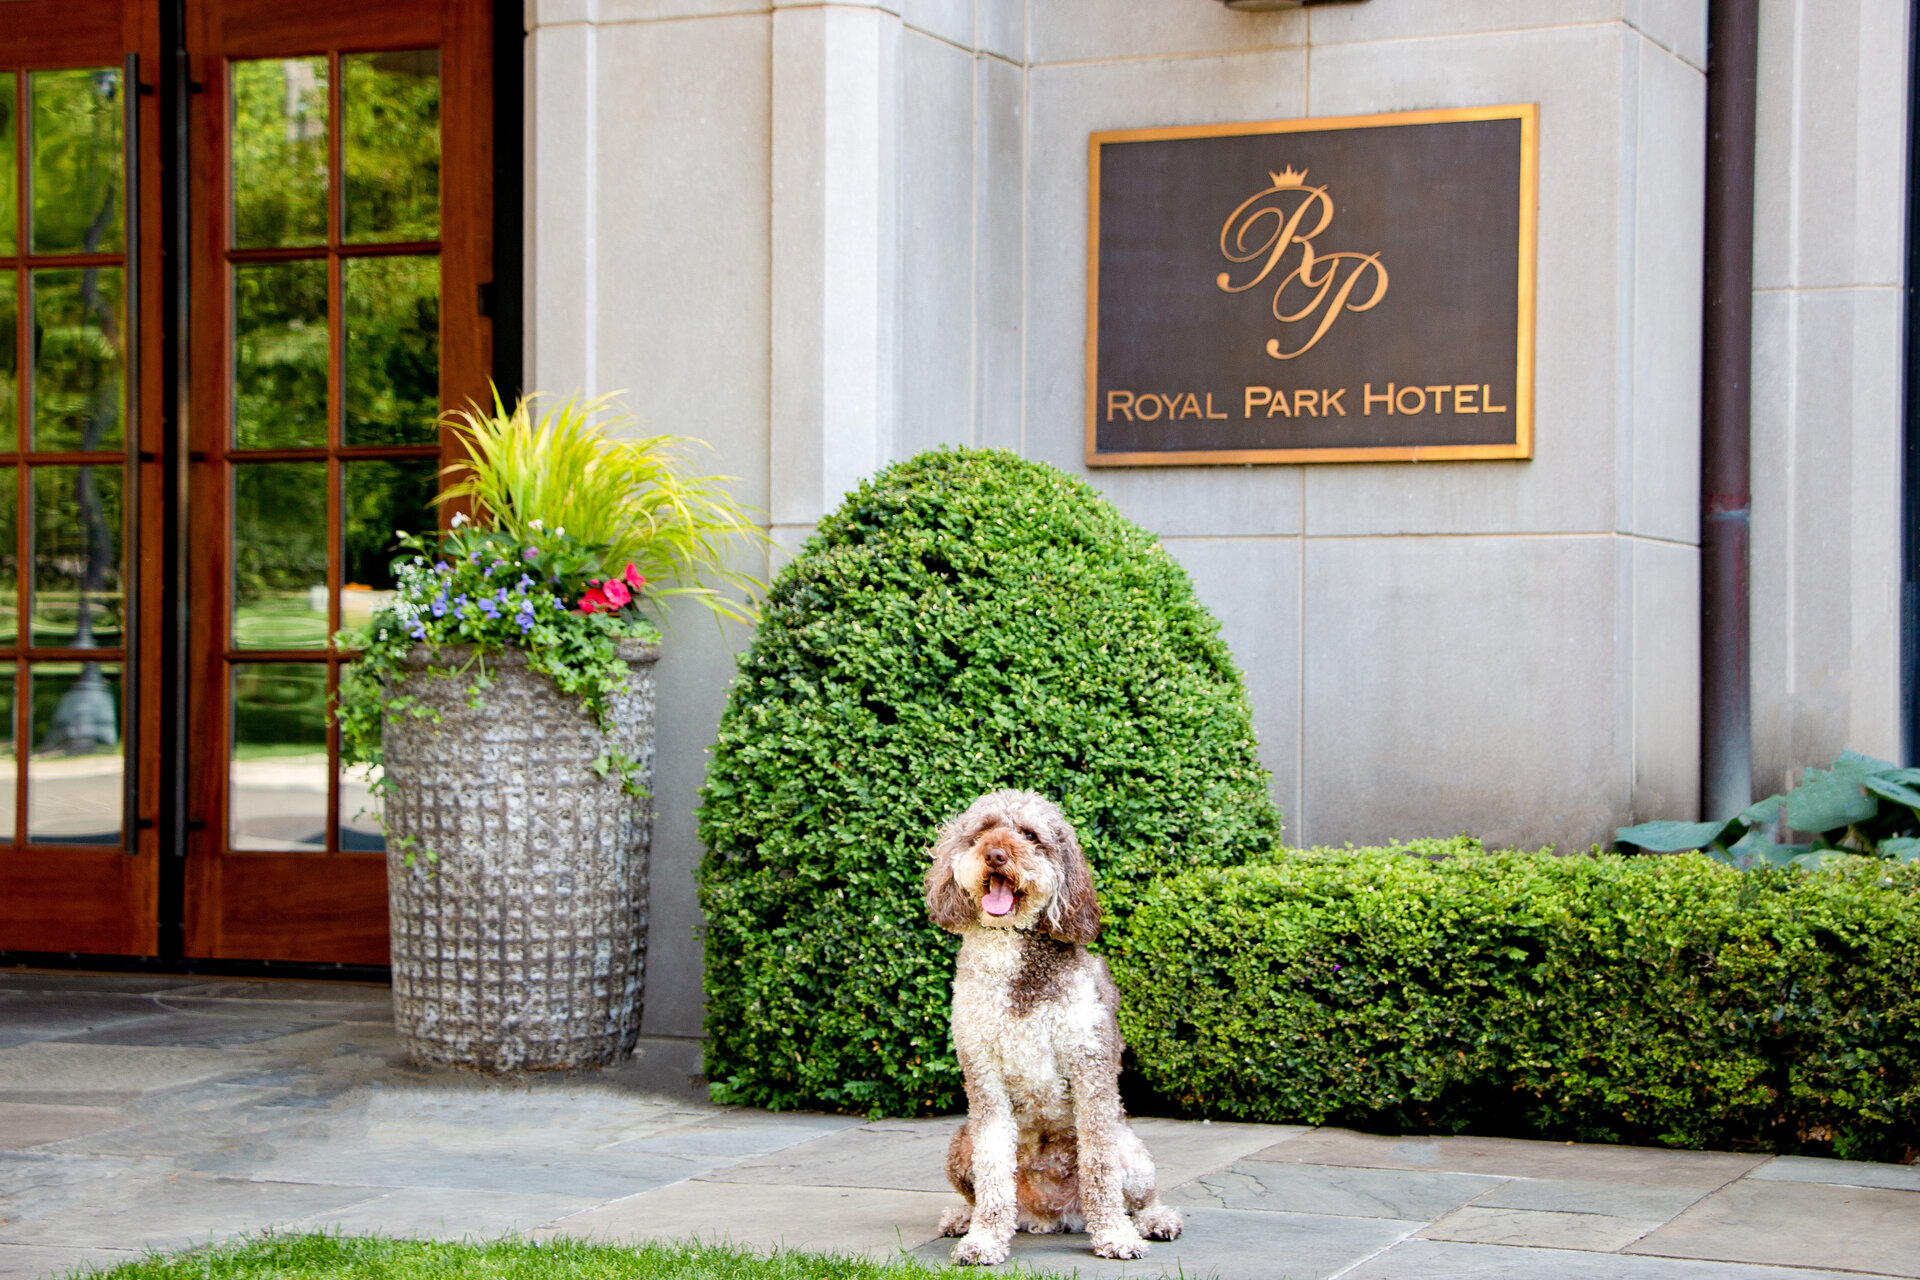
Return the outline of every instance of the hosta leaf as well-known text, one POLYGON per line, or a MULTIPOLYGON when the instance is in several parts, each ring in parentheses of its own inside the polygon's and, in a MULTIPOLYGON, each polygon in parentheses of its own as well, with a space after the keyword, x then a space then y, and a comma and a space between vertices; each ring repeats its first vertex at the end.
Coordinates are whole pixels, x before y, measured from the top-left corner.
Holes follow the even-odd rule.
POLYGON ((1731 852, 1736 860, 1735 864, 1744 868, 1754 866, 1769 866, 1782 867, 1793 864, 1797 859, 1815 851, 1811 844, 1777 844, 1761 832, 1755 831, 1732 847, 1731 852), (1745 858, 1744 862, 1736 861, 1745 858))
POLYGON ((1738 815, 1738 820, 1751 827, 1755 827, 1770 823, 1777 817, 1786 797, 1779 795, 1773 795, 1754 803, 1738 815))
POLYGON ((1677 852, 1702 849, 1718 841, 1724 844, 1723 834, 1736 839, 1745 827, 1736 820, 1689 823, 1673 821, 1655 821, 1618 829, 1617 840, 1651 852, 1677 852))
POLYGON ((1862 791, 1862 780, 1866 775, 1854 770, 1841 770, 1846 761, 1844 756, 1833 771, 1809 769, 1804 782, 1786 796, 1786 817, 1788 825, 1797 830, 1812 832, 1832 831, 1872 817, 1878 812, 1878 799, 1862 791))
POLYGON ((1897 770, 1897 766, 1890 762, 1851 751, 1843 751, 1833 766, 1832 771, 1859 780, 1874 774, 1885 774, 1897 770))
POLYGON ((1912 837, 1900 837, 1883 841, 1877 848, 1881 856, 1904 862, 1920 861, 1920 838, 1912 837))
POLYGON ((1862 785, 1869 791, 1879 796, 1916 809, 1920 809, 1920 791, 1902 783, 1894 781, 1884 775, 1877 775, 1866 778, 1862 785))

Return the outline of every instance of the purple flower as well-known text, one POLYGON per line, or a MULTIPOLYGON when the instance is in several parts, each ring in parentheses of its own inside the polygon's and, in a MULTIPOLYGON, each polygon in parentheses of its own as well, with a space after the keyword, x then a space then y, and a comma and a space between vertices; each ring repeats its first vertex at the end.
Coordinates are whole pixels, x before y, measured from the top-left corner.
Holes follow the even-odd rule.
POLYGON ((435 565, 435 571, 442 574, 446 574, 452 571, 449 562, 442 560, 435 565))
POLYGON ((414 639, 424 639, 426 634, 424 626, 420 624, 416 624, 410 633, 414 639))
POLYGON ((469 554, 468 559, 470 564, 478 564, 481 558, 480 553, 476 551, 469 554))
POLYGON ((434 618, 444 617, 448 606, 448 598, 445 592, 441 592, 432 602, 431 608, 434 618))
POLYGON ((526 561, 531 561, 537 558, 539 553, 537 549, 533 547, 527 547, 522 552, 522 558, 526 561))
POLYGON ((465 605, 468 601, 469 597, 466 593, 462 593, 454 598, 455 605, 465 605))
POLYGON ((524 591, 528 586, 532 585, 533 579, 529 576, 523 573, 515 585, 517 590, 524 591))
POLYGON ((493 599, 489 597, 481 599, 478 603, 480 608, 489 619, 497 619, 499 615, 499 610, 493 599))

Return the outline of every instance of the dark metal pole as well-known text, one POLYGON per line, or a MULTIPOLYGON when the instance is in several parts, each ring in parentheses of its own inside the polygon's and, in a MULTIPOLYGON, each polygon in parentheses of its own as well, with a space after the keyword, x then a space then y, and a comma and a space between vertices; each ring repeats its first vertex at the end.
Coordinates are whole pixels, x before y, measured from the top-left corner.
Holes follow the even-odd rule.
POLYGON ((1908 212, 1906 282, 1906 346, 1904 436, 1900 679, 1902 686, 1902 739, 1903 763, 1911 766, 1920 761, 1920 12, 1910 18, 1909 44, 1908 165, 1908 212))
POLYGON ((1750 388, 1755 116, 1757 69, 1758 0, 1710 0, 1708 45, 1701 482, 1702 664, 1702 811, 1709 820, 1731 816, 1750 804, 1752 787, 1749 579, 1750 508, 1750 388))

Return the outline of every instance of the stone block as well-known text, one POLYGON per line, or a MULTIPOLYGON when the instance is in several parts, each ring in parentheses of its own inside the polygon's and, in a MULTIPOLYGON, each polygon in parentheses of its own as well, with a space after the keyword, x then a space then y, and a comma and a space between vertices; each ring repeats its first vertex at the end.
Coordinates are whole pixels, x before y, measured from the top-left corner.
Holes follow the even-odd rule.
POLYGON ((1415 1239, 1398 1244, 1344 1275, 1343 1280, 1600 1280, 1848 1280, 1840 1271, 1804 1270, 1540 1248, 1444 1242, 1415 1239))
POLYGON ((1611 1253, 1625 1247, 1661 1225, 1663 1219, 1628 1219, 1592 1212, 1567 1212, 1485 1207, 1477 1204, 1459 1208, 1420 1233, 1424 1239, 1611 1253))
POLYGON ((912 91, 902 94, 900 108, 900 251, 907 268, 901 273, 899 411, 890 445, 891 457, 902 458, 941 444, 969 444, 973 431, 974 336, 970 329, 975 305, 974 206, 977 177, 971 157, 975 141, 975 59, 964 50, 909 28, 900 39, 900 75, 912 91))
POLYGON ((975 43, 975 0, 896 0, 885 7, 897 10, 908 29, 924 33, 961 50, 971 50, 975 43))
POLYGON ((1248 1159, 1345 1165, 1374 1168, 1463 1172, 1514 1178, 1533 1178, 1695 1189, 1698 1194, 1718 1188, 1768 1161, 1764 1156, 1591 1144, 1558 1143, 1479 1137, 1395 1137, 1323 1127, 1253 1155, 1248 1159))
MULTIPOLYGON (((1700 277, 1698 221, 1674 228, 1660 244, 1636 243, 1635 168, 1641 138, 1623 134, 1622 101, 1640 101, 1628 78, 1640 67, 1643 42, 1617 24, 1506 31, 1489 35, 1317 47, 1313 59, 1311 114, 1332 116, 1516 102, 1539 103, 1541 124, 1536 309, 1534 457, 1528 462, 1332 465, 1308 467, 1305 507, 1309 535, 1604 530, 1619 527, 1637 455, 1631 415, 1637 380, 1653 391, 1687 379, 1683 366, 1698 336, 1667 352, 1634 346, 1636 255, 1648 255, 1684 276, 1647 300, 1669 328, 1682 324, 1691 282, 1700 277)), ((1673 134, 1646 163, 1685 168, 1681 148, 1700 126, 1685 119, 1647 124, 1673 134)), ((1385 6, 1382 21, 1429 9, 1484 9, 1485 5, 1385 6)), ((1698 200, 1700 168, 1696 142, 1691 180, 1675 201, 1698 200)), ((1679 415, 1696 411, 1697 396, 1648 408, 1679 415)), ((1354 15, 1382 6, 1351 5, 1354 15)))
MULTIPOLYGON (((943 1172, 948 1145, 961 1120, 957 1117, 878 1121, 785 1148, 777 1153, 743 1161, 709 1175, 704 1181, 775 1186, 897 1188, 916 1192, 954 1194, 943 1172)), ((929 1222, 928 1235, 937 1219, 938 1210, 929 1222)))
POLYGON ((1058 62, 1075 62, 1304 46, 1308 30, 1307 15, 1298 10, 1238 13, 1217 4, 1112 4, 1107 0, 1029 0, 1027 18, 1030 61, 1035 65, 1058 62))
POLYGON ((1027 0, 976 0, 976 14, 977 48, 982 52, 1016 63, 1024 63, 1027 56, 1027 0))
MULTIPOLYGON (((1407 1235, 1420 1224, 1383 1219, 1200 1208, 1185 1209, 1186 1229, 1175 1241, 1153 1242, 1144 1260, 1120 1262, 1093 1257, 1086 1234, 1015 1235, 1010 1265, 1022 1265, 1056 1275, 1071 1275, 1097 1280, 1102 1277, 1203 1276, 1218 1280, 1318 1280, 1350 1274, 1353 1266, 1407 1235)), ((946 1261, 953 1241, 937 1240, 914 1251, 921 1260, 932 1264, 946 1261)))
POLYGON ((1156 1165, 1157 1183, 1163 1192, 1224 1169, 1256 1151, 1270 1149, 1310 1130, 1304 1127, 1211 1121, 1192 1122, 1149 1117, 1134 1117, 1131 1125, 1148 1147, 1156 1165))
POLYGON ((512 1234, 522 1235, 600 1204, 596 1197, 558 1193, 530 1193, 513 1190, 410 1188, 392 1190, 344 1208, 323 1211, 299 1222, 301 1230, 344 1233, 349 1235, 372 1234, 398 1238, 452 1240, 492 1238, 512 1234))
MULTIPOLYGON (((1231 55, 1037 67, 1028 73, 1029 140, 1028 145, 1026 447, 1028 455, 1077 472, 1084 468, 1085 424, 1088 138, 1095 130, 1298 117, 1306 112, 1306 57, 1303 49, 1289 48, 1231 55)), ((1154 5, 1127 6, 1127 13, 1162 14, 1153 20, 1204 23, 1260 17, 1231 14, 1210 1, 1171 8, 1154 5)))
POLYGON ((1332 4, 1311 15, 1310 35, 1314 46, 1476 35, 1594 25, 1620 19, 1623 0, 1562 0, 1547 6, 1528 0, 1372 0, 1365 4, 1332 4))
POLYGON ((1166 538, 1163 543, 1187 570, 1200 600, 1221 623, 1222 635, 1246 681, 1261 762, 1272 774, 1269 790, 1292 832, 1301 807, 1300 600, 1301 540, 1296 538, 1182 538, 1166 538))
POLYGON ((1920 1192, 1775 1181, 1742 1180, 1716 1192, 1629 1248, 1629 1252, 1670 1257, 1712 1258, 1782 1267, 1827 1268, 1889 1276, 1920 1277, 1920 1192))
POLYGON ((1497 1177, 1423 1170, 1403 1171, 1245 1160, 1179 1188, 1175 1203, 1238 1210, 1262 1210, 1366 1218, 1430 1220, 1446 1214, 1500 1184, 1497 1177))
POLYGON ((1792 1156, 1782 1156, 1767 1162, 1748 1175, 1751 1180, 1818 1183, 1837 1186, 1867 1187, 1920 1192, 1920 1167, 1859 1161, 1792 1156))
POLYGON ((1631 581, 1633 758, 1632 820, 1686 819, 1699 808, 1700 716, 1700 556, 1693 546, 1635 538, 1622 540, 1621 554, 1630 560, 1631 581))
POLYGON ((252 1066, 255 1060, 242 1052, 196 1048, 140 1047, 41 1042, 0 1049, 0 1093, 22 1101, 31 1093, 109 1093, 138 1094, 238 1074, 252 1066))
POLYGON ((1023 357, 1026 272, 1023 241, 1025 219, 1026 73, 995 56, 974 60, 973 217, 972 242, 975 261, 973 283, 974 406, 973 443, 1021 451, 1024 442, 1023 357))
POLYGON ((0 1245, 0 1277, 41 1280, 45 1277, 86 1273, 88 1268, 107 1272, 122 1264, 136 1262, 140 1257, 138 1251, 75 1247, 47 1247, 28 1245, 0 1245))
POLYGON ((126 1123, 127 1114, 123 1108, 110 1107, 49 1105, 28 1103, 0 1103, 0 1149, 12 1151, 24 1150, 120 1127, 126 1123))
POLYGON ((1629 812, 1627 655, 1617 648, 1616 611, 1623 589, 1612 537, 1307 538, 1303 598, 1303 797, 1294 839, 1304 843, 1369 843, 1466 831, 1496 846, 1585 846, 1608 838, 1629 812))
MULTIPOLYGON (((590 0, 592 21, 603 28, 620 24, 739 14, 766 14, 772 7, 770 0, 590 0)), ((546 8, 553 0, 537 0, 542 9, 543 24, 546 8)), ((579 0, 561 0, 577 7, 579 0)), ((587 20, 580 16, 573 20, 587 20)))
POLYGON ((932 1238, 951 1193, 810 1186, 775 1186, 698 1181, 681 1183, 606 1204, 530 1233, 536 1240, 564 1236, 626 1242, 697 1239, 769 1250, 779 1248, 816 1250, 887 1257, 932 1238))

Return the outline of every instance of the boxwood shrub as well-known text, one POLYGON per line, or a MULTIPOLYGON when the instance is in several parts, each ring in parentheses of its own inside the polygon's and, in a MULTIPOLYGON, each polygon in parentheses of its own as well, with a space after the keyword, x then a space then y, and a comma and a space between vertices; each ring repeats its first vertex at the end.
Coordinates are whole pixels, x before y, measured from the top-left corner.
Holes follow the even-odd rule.
POLYGON ((1240 678, 1212 620, 1174 559, 1087 485, 1053 468, 1000 451, 936 450, 889 467, 849 496, 776 579, 725 709, 702 795, 700 893, 706 916, 706 1071, 718 1099, 772 1108, 817 1107, 895 1115, 959 1107, 959 1072, 948 1041, 947 1012, 955 940, 927 923, 919 884, 936 826, 987 789, 1027 786, 1055 798, 1081 833, 1111 917, 1150 876, 1197 866, 1238 864, 1269 849, 1278 832, 1240 678))
POLYGON ((1826 870, 1736 870, 1693 853, 1662 858, 1485 853, 1455 844, 1279 855, 1258 866, 1185 872, 1147 888, 1110 953, 1123 994, 1122 1024, 1146 1082, 1187 1114, 1275 1122, 1344 1123, 1380 1131, 1445 1131, 1911 1160, 1920 1136, 1920 868, 1851 857, 1826 870))

